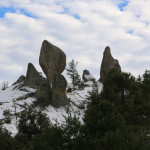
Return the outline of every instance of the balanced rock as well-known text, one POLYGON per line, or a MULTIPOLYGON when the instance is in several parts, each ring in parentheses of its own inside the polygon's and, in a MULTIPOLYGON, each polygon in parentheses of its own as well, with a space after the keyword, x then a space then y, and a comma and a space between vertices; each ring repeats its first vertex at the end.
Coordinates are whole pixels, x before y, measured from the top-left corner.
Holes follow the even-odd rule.
POLYGON ((57 107, 64 106, 69 104, 69 100, 67 99, 66 90, 67 86, 67 82, 63 75, 62 74, 58 74, 54 76, 52 86, 53 84, 52 91, 52 98, 51 105, 55 107, 57 107))
POLYGON ((82 76, 82 78, 84 82, 93 81, 95 78, 94 79, 93 74, 92 76, 88 70, 84 70, 82 76))
POLYGON ((64 52, 62 50, 48 42, 49 41, 44 40, 42 44, 39 60, 39 63, 41 67, 47 78, 51 91, 52 91, 51 94, 52 95, 50 99, 51 99, 51 105, 55 107, 59 107, 64 106, 68 104, 69 104, 69 102, 67 98, 66 93, 67 82, 63 75, 61 75, 61 74, 64 70, 66 66, 66 56, 64 52))
POLYGON ((62 50, 48 42, 49 41, 44 40, 42 44, 39 60, 39 63, 48 80, 50 85, 52 84, 52 80, 55 74, 61 74, 64 70, 66 66, 66 56, 64 52, 62 50))
POLYGON ((29 63, 28 65, 27 74, 26 72, 26 77, 22 85, 22 87, 27 86, 33 88, 37 88, 43 81, 44 83, 46 79, 41 76, 38 71, 37 71, 32 63, 29 63))
POLYGON ((111 54, 110 47, 107 46, 104 51, 103 55, 103 59, 101 64, 100 75, 100 81, 103 82, 109 71, 114 68, 120 71, 121 71, 121 68, 119 64, 118 60, 114 59, 112 55, 111 54))

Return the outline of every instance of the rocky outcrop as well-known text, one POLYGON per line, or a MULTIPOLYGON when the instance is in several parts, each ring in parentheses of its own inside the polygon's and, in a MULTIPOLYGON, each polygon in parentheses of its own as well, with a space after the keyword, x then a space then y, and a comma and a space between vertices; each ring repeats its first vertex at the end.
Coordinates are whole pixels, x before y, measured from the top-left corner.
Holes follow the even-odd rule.
POLYGON ((64 70, 66 66, 66 56, 64 52, 62 50, 48 42, 49 41, 44 40, 42 44, 42 46, 39 59, 39 63, 48 80, 50 85, 52 84, 52 80, 55 74, 61 74, 64 70))
POLYGON ((61 74, 64 70, 66 66, 66 56, 64 52, 62 50, 45 40, 42 44, 39 60, 39 63, 41 67, 47 78, 47 79, 41 76, 40 74, 31 63, 28 64, 28 68, 27 70, 26 77, 22 76, 14 83, 19 89, 25 91, 26 89, 24 88, 28 87, 32 88, 37 89, 36 92, 35 92, 25 95, 25 97, 20 97, 20 99, 25 98, 32 95, 33 96, 37 99, 37 105, 44 107, 50 105, 50 104, 55 107, 59 107, 64 106, 69 104, 69 101, 66 94, 67 82, 64 76, 61 74), (21 84, 16 84, 19 83, 21 84))
POLYGON ((93 74, 92 76, 88 70, 84 70, 82 76, 82 78, 84 82, 93 81, 95 78, 94 79, 93 74))
POLYGON ((46 105, 47 106, 51 104, 52 95, 52 91, 49 85, 48 81, 46 82, 44 84, 44 82, 40 84, 40 85, 37 90, 35 94, 38 104, 39 105, 43 107, 43 109, 46 105))
POLYGON ((103 82, 108 73, 111 69, 115 68, 120 71, 121 71, 121 68, 119 64, 118 60, 114 59, 112 55, 111 54, 110 47, 107 46, 104 51, 103 55, 103 59, 101 64, 100 75, 100 81, 103 82))
POLYGON ((65 106, 65 105, 69 104, 69 102, 67 98, 66 93, 67 82, 63 75, 60 74, 64 71, 64 70, 66 66, 66 56, 64 52, 62 50, 45 40, 46 41, 43 41, 42 45, 39 59, 39 63, 48 80, 51 91, 52 89, 51 95, 52 95, 50 99, 51 99, 51 105, 55 107, 65 106))
POLYGON ((68 105, 69 103, 68 98, 67 100, 66 90, 67 86, 67 82, 64 76, 60 74, 58 74, 54 76, 52 86, 53 84, 52 91, 52 99, 51 103, 54 107, 58 107, 68 105))
POLYGON ((29 63, 28 66, 26 77, 21 87, 27 86, 33 88, 37 89, 37 88, 43 81, 44 83, 46 79, 41 76, 38 71, 37 71, 32 63, 29 63))
POLYGON ((21 75, 17 81, 12 84, 12 85, 16 85, 20 83, 23 83, 25 80, 25 76, 23 75, 21 75))

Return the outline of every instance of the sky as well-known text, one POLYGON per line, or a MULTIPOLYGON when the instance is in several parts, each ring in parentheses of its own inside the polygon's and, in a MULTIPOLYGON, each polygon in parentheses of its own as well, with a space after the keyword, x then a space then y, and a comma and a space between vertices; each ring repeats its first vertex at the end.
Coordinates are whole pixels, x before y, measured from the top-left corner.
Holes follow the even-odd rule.
MULTIPOLYGON (((88 69, 90 73, 94 75, 97 80, 100 76, 100 67, 105 47, 108 46, 111 48, 111 52, 114 58, 119 60, 123 72, 130 72, 135 76, 142 75, 146 69, 150 69, 150 0, 22 0, 0 0, 0 82, 8 81, 9 83, 13 83, 18 79, 20 75, 26 75, 28 62, 34 63, 33 64, 40 73, 41 69, 39 65, 39 56, 42 43, 45 39, 63 50, 67 57, 67 63, 73 59, 78 61, 78 70, 81 76, 84 69, 88 69)), ((67 79, 65 71, 64 74, 63 73, 67 79)))

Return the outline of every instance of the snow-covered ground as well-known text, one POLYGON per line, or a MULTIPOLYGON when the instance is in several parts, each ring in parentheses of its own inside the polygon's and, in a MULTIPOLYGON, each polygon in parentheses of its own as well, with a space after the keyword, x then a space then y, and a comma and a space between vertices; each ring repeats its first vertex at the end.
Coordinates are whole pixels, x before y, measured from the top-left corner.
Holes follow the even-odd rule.
MULTIPOLYGON (((90 81, 85 84, 89 85, 82 90, 76 90, 72 92, 68 92, 67 95, 71 102, 70 101, 70 106, 63 107, 57 108, 57 109, 52 106, 48 106, 43 112, 47 114, 49 117, 52 123, 56 123, 57 122, 61 124, 65 120, 64 116, 68 116, 68 111, 70 112, 72 116, 75 115, 79 118, 81 122, 84 115, 85 109, 80 109, 76 106, 74 105, 83 105, 86 107, 88 92, 92 90, 92 81, 91 83, 90 81)), ((12 86, 3 91, 0 91, 0 120, 2 120, 4 119, 3 112, 5 110, 10 110, 11 114, 14 114, 15 112, 15 108, 16 106, 16 111, 17 113, 21 112, 24 108, 22 106, 26 104, 32 104, 35 100, 35 98, 29 98, 21 100, 17 100, 17 98, 22 97, 29 93, 34 92, 35 92, 35 89, 29 88, 28 87, 24 88, 25 90, 14 89, 15 86, 12 86), (14 106, 14 102, 15 100, 15 104, 14 106)), ((12 115, 12 119, 10 124, 4 124, 4 127, 12 133, 12 135, 14 135, 18 132, 16 127, 19 120, 19 119, 12 115)), ((98 83, 99 88, 100 92, 102 88, 102 84, 98 83)))

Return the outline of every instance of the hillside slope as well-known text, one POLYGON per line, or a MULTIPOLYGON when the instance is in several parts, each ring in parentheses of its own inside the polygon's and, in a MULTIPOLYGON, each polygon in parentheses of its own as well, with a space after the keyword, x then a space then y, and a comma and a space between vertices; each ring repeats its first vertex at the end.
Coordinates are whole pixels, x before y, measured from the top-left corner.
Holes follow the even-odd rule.
MULTIPOLYGON (((11 116, 11 123, 7 124, 8 123, 4 123, 4 127, 14 135, 18 132, 17 129, 17 125, 19 120, 20 119, 15 117, 15 106, 16 108, 16 113, 18 113, 24 110, 26 105, 31 105, 34 103, 35 99, 34 97, 30 97, 26 98, 26 94, 27 95, 36 91, 36 89, 25 87, 22 89, 14 89, 16 85, 12 85, 12 86, 3 91, 0 91, 0 120, 3 121, 4 119, 3 111, 8 110, 10 110, 11 116)), ((70 112, 72 116, 76 115, 80 120, 82 123, 82 118, 83 118, 86 107, 87 101, 88 92, 92 90, 92 85, 93 83, 89 81, 89 82, 85 83, 88 85, 82 90, 76 90, 72 92, 68 92, 67 95, 67 96, 70 101, 70 106, 55 108, 52 106, 51 105, 49 106, 44 110, 42 110, 42 112, 47 114, 51 122, 54 124, 57 122, 61 124, 65 119, 64 116, 68 116, 68 112, 70 112), (85 107, 85 109, 82 108, 85 107)), ((103 85, 98 82, 99 88, 99 90, 101 90, 103 85)), ((41 111, 40 108, 36 107, 37 110, 41 111)))

